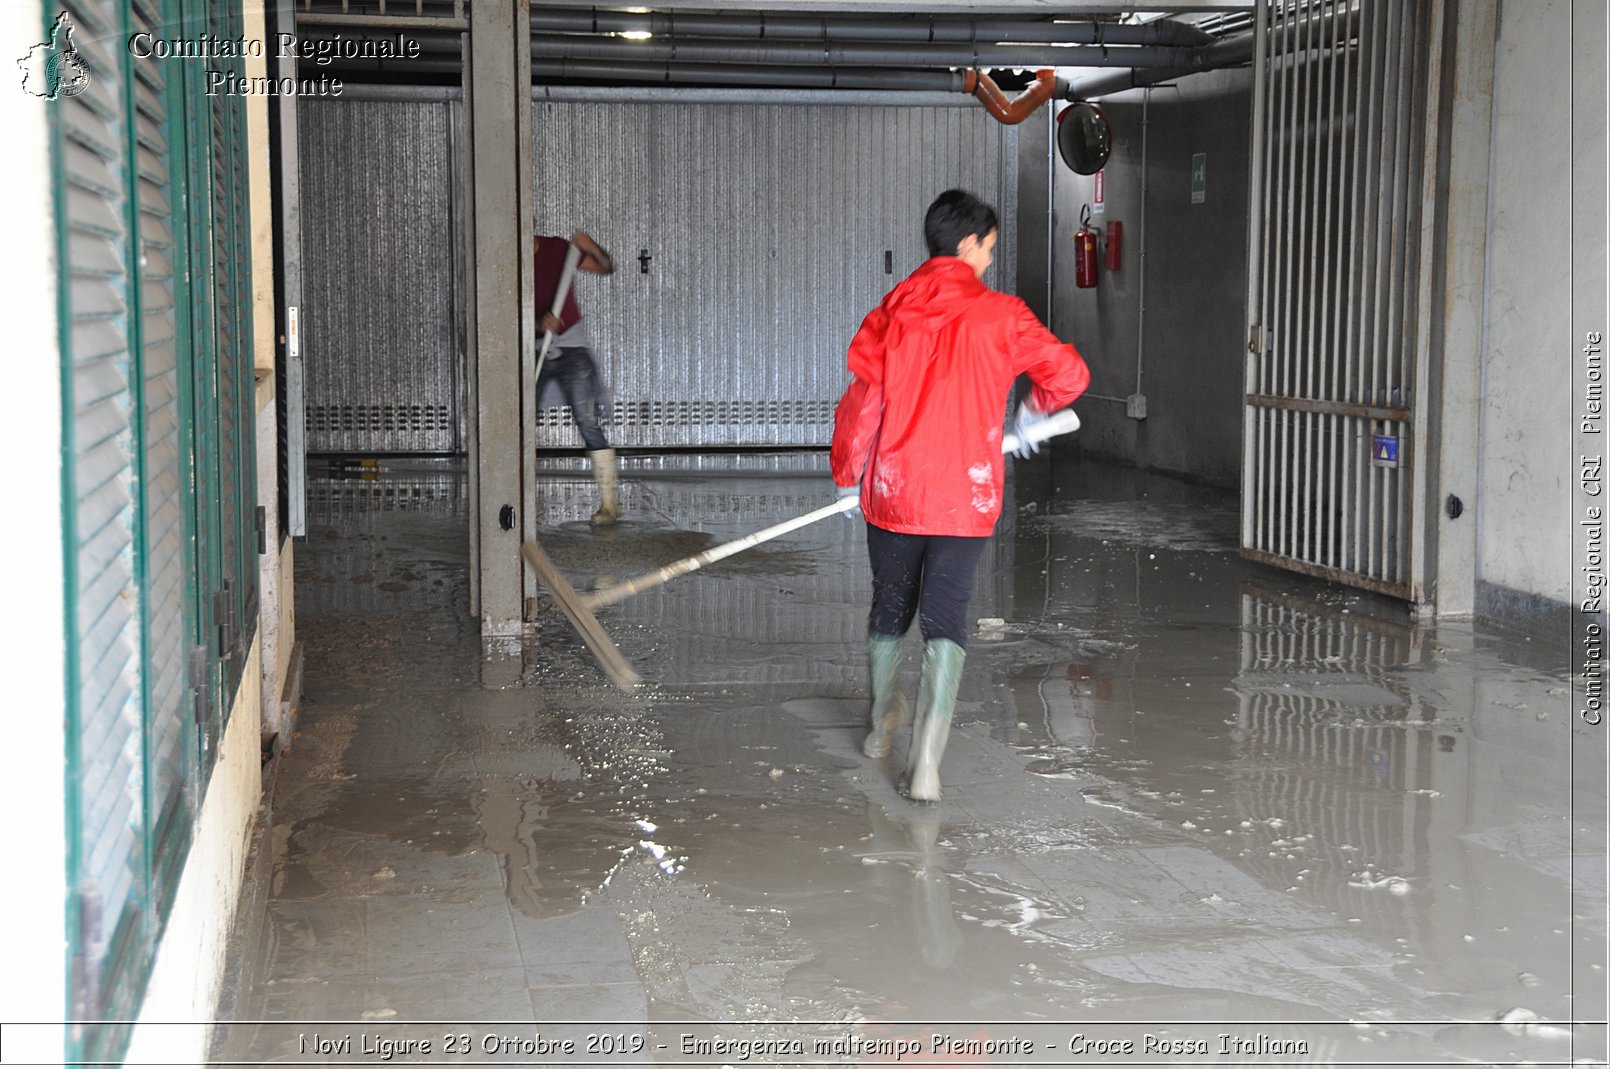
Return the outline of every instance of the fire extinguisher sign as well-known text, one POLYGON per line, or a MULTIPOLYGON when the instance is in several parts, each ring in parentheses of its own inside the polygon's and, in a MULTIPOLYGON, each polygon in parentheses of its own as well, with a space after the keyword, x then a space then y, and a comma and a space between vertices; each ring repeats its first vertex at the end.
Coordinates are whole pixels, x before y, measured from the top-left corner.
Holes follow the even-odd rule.
POLYGON ((1105 207, 1104 200, 1104 170, 1096 172, 1093 178, 1093 197, 1091 210, 1093 215, 1099 215, 1104 214, 1105 207))
POLYGON ((1201 204, 1205 202, 1206 194, 1206 153, 1194 153, 1191 159, 1191 204, 1201 204))

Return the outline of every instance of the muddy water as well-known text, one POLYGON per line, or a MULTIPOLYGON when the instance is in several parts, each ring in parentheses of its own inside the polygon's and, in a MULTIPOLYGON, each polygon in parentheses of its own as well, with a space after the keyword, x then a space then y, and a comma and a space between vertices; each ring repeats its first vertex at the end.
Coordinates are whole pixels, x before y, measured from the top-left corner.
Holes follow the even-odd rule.
MULTIPOLYGON (((648 1038, 641 1061, 675 1063, 682 1034, 768 1039, 929 1036, 940 1021, 959 1036, 1004 1041, 1038 1027, 1038 1055, 993 1056, 998 1065, 1066 1057, 1071 1033, 1212 1043, 1182 1063, 1472 1062, 1603 1058, 1604 1029, 1563 1026, 1604 1016, 1604 742, 1570 715, 1566 648, 1461 626, 1416 627, 1398 605, 1246 564, 1235 553, 1236 515, 1220 493, 1084 463, 1009 490, 1006 518, 981 567, 972 615, 993 621, 972 638, 938 806, 912 807, 891 789, 904 741, 886 762, 863 759, 867 569, 857 524, 833 519, 602 611, 602 621, 647 682, 630 696, 611 689, 556 609, 510 671, 488 672, 468 605, 464 482, 450 471, 316 486, 311 537, 298 554, 299 631, 308 648, 307 707, 279 774, 269 836, 271 884, 242 1014, 260 1020, 609 1022, 648 1038), (1221 1053, 1218 1033, 1302 1045, 1285 1054, 1221 1053)), ((544 474, 545 547, 579 589, 616 582, 824 503, 825 476, 790 457, 769 470, 754 461, 662 461, 626 470, 624 523, 595 534, 584 473, 557 465, 544 474)), ((223 1050, 246 1061, 292 1059, 294 1031, 271 1023, 230 1029, 223 1050)), ((911 636, 904 683, 914 699, 920 644, 911 636)))

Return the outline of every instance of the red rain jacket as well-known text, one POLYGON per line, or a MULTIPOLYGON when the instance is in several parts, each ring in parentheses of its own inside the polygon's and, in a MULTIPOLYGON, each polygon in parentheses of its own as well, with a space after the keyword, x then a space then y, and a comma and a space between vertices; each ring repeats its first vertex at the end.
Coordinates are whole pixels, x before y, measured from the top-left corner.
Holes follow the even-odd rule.
POLYGON ((913 534, 978 537, 991 535, 1001 510, 1004 469, 1002 450, 1003 412, 1016 376, 1026 372, 1034 383, 1032 403, 1043 412, 1054 412, 1069 404, 1088 387, 1089 369, 1075 349, 1049 333, 1020 298, 990 290, 959 257, 932 257, 899 285, 867 316, 848 349, 848 367, 853 377, 836 410, 830 465, 837 486, 861 486, 860 506, 868 522, 890 531, 913 534))

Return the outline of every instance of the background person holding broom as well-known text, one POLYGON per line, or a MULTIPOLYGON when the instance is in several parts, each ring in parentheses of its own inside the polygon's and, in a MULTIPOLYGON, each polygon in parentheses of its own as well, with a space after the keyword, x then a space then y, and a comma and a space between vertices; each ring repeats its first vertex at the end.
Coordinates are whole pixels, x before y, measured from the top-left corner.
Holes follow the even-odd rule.
POLYGON ((859 493, 874 584, 867 639, 872 696, 871 729, 862 750, 870 758, 886 757, 907 709, 899 688, 900 642, 916 617, 924 639, 922 675, 907 765, 899 787, 911 800, 928 804, 940 798, 939 766, 949 733, 965 652, 968 606, 978 560, 1000 514, 1004 481, 1002 412, 1017 376, 1027 373, 1035 386, 1014 420, 1022 457, 1039 448, 1024 432, 1079 396, 1089 384, 1089 369, 1075 349, 1049 333, 1020 298, 990 290, 981 280, 992 261, 998 226, 995 210, 970 193, 954 189, 940 194, 925 213, 924 235, 931 258, 895 287, 865 319, 847 351, 852 380, 836 408, 830 466, 840 497, 859 493))
POLYGON ((612 275, 615 266, 609 254, 585 232, 577 229, 570 239, 538 234, 534 240, 534 306, 541 311, 541 328, 556 335, 551 352, 541 366, 536 387, 539 405, 551 382, 562 392, 587 451, 601 503, 590 519, 595 526, 613 525, 619 517, 618 460, 601 427, 600 397, 603 390, 591 350, 592 343, 571 287, 558 316, 551 311, 560 284, 567 252, 573 243, 582 254, 576 269, 598 275, 612 275))

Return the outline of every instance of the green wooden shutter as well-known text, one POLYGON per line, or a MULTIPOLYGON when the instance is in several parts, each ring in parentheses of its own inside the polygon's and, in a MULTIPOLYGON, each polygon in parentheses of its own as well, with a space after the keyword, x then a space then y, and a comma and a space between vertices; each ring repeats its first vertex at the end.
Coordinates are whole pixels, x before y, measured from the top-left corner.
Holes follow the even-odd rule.
MULTIPOLYGON (((188 653, 194 643, 193 576, 187 494, 190 482, 190 451, 179 370, 180 336, 176 300, 178 257, 174 231, 175 178, 169 132, 172 118, 167 64, 134 61, 130 82, 135 110, 132 141, 136 194, 135 236, 140 255, 137 274, 140 435, 144 633, 148 842, 155 910, 164 917, 190 840, 195 778, 193 705, 187 677, 188 653)), ((135 0, 129 12, 131 32, 166 30, 158 0, 135 0)))
MULTIPOLYGON (((118 979, 137 963, 146 940, 141 642, 136 567, 137 508, 133 493, 136 472, 131 383, 126 132, 127 101, 120 81, 119 24, 88 4, 68 9, 76 29, 72 42, 92 75, 82 93, 51 102, 53 109, 63 336, 66 535, 69 564, 67 625, 70 828, 77 832, 70 846, 71 1015, 76 1018, 130 1017, 138 991, 118 979)), ((74 1037, 92 1054, 102 1042, 121 1044, 107 1029, 74 1029, 74 1037)))
MULTIPOLYGON (((56 199, 63 391, 64 533, 67 567, 69 977, 67 1012, 72 1020, 128 1021, 136 1015, 193 832, 201 785, 211 768, 224 707, 236 689, 255 630, 255 408, 250 353, 250 274, 244 110, 240 98, 207 98, 202 64, 135 60, 123 45, 133 32, 200 25, 241 37, 240 5, 188 0, 80 0, 64 8, 73 25, 71 44, 91 74, 81 94, 48 101, 56 199)), ((127 1025, 74 1026, 69 1029, 68 1061, 116 1061, 127 1044, 127 1025)))
MULTIPOLYGON (((257 571, 254 511, 256 496, 255 463, 255 381, 251 348, 250 234, 244 101, 240 96, 219 94, 206 97, 210 212, 212 325, 217 423, 216 466, 220 575, 214 606, 225 664, 224 700, 237 688, 255 629, 257 571)), ((239 5, 207 4, 207 30, 218 38, 240 39, 244 29, 239 5)), ((212 67, 244 77, 244 61, 235 58, 211 61, 212 67)))

